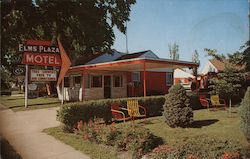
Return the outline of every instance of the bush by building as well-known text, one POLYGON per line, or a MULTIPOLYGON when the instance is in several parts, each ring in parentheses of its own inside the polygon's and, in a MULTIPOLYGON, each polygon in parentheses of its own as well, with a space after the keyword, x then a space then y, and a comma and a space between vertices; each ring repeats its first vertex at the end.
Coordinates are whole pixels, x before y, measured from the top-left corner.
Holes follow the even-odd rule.
POLYGON ((157 116, 162 115, 162 104, 163 106, 165 100, 163 96, 152 96, 148 97, 140 97, 128 98, 112 99, 108 99, 93 101, 89 101, 72 103, 66 104, 58 110, 57 115, 57 119, 64 125, 64 129, 68 131, 72 131, 78 121, 82 120, 83 122, 87 122, 96 118, 100 118, 101 119, 106 123, 110 123, 112 120, 111 107, 111 103, 116 102, 120 103, 121 107, 126 107, 126 104, 127 100, 135 99, 138 100, 138 101, 140 105, 145 107, 147 111, 147 117, 153 116, 157 116))

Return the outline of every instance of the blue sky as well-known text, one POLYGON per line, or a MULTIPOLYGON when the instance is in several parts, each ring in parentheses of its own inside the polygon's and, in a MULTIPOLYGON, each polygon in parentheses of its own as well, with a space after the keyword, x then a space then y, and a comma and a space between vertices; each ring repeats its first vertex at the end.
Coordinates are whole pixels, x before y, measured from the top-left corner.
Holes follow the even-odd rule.
MULTIPOLYGON (((180 60, 184 60, 191 61, 194 50, 198 50, 199 56, 201 63, 200 70, 209 58, 204 51, 205 48, 217 49, 219 53, 225 54, 237 51, 249 38, 249 26, 248 13, 249 5, 247 0, 137 0, 137 3, 133 6, 130 18, 131 20, 128 24, 128 48, 130 53, 146 50, 151 50, 161 58, 169 58, 168 44, 176 42, 179 46, 180 60)), ((115 30, 116 39, 114 43, 113 48, 124 53, 126 50, 126 43, 125 36, 116 29, 115 30)))

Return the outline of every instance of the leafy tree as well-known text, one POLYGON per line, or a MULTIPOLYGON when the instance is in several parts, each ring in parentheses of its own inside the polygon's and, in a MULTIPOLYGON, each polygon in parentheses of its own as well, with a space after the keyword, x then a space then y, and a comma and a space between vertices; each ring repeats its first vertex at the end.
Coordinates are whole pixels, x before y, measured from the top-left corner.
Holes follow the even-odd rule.
POLYGON ((212 56, 213 58, 223 62, 226 58, 223 54, 218 54, 217 50, 215 49, 211 49, 205 48, 204 51, 206 51, 208 56, 212 56))
POLYGON ((179 60, 179 55, 178 50, 179 52, 179 47, 175 42, 173 45, 171 44, 168 45, 169 48, 170 58, 174 60, 179 60))
MULTIPOLYGON (((198 51, 196 50, 195 50, 192 56, 192 62, 194 62, 200 64, 199 55, 198 51)), ((197 68, 193 68, 192 72, 193 70, 193 75, 196 76, 197 76, 197 68)))
POLYGON ((174 85, 169 89, 169 93, 165 96, 165 105, 164 103, 163 108, 164 110, 163 115, 165 118, 166 123, 171 127, 187 127, 192 123, 193 119, 193 114, 192 109, 190 106, 190 102, 188 97, 184 88, 181 84, 176 84, 178 85, 174 85))
POLYGON ((243 63, 244 65, 245 63, 246 69, 245 67, 246 71, 250 72, 250 41, 248 41, 245 43, 246 44, 242 46, 241 49, 244 49, 243 54, 243 61, 242 59, 243 63))
POLYGON ((0 70, 1 86, 0 90, 7 89, 11 88, 10 87, 10 85, 11 77, 10 72, 3 67, 1 67, 0 70))
POLYGON ((241 123, 242 129, 249 143, 250 143, 250 87, 248 87, 243 100, 241 104, 241 110, 240 114, 241 118, 241 123))
POLYGON ((100 54, 106 51, 108 51, 113 44, 115 37, 113 30, 113 27, 117 27, 122 33, 125 33, 126 27, 125 23, 129 20, 129 16, 131 9, 131 5, 135 4, 135 0, 69 0, 65 1, 57 0, 49 1, 51 0, 38 0, 34 1, 30 0, 21 1, 17 0, 12 0, 10 1, 1 1, 1 20, 2 24, 1 29, 2 34, 1 39, 1 61, 3 65, 10 67, 16 63, 20 62, 16 52, 17 45, 27 39, 51 40, 55 41, 57 36, 60 35, 63 44, 71 59, 76 59, 80 55, 92 56, 94 54, 100 54))
POLYGON ((242 53, 238 51, 232 54, 228 54, 228 61, 233 64, 238 65, 242 65, 243 64, 243 60, 244 56, 243 53, 242 53))
POLYGON ((233 65, 229 63, 228 62, 225 66, 225 70, 221 73, 219 73, 216 75, 218 76, 211 79, 209 79, 210 84, 212 84, 208 87, 211 88, 210 94, 217 94, 221 97, 225 99, 229 100, 229 103, 231 109, 231 99, 232 101, 233 97, 236 97, 240 95, 240 91, 242 86, 242 81, 244 81, 244 74, 240 73, 237 68, 233 65))

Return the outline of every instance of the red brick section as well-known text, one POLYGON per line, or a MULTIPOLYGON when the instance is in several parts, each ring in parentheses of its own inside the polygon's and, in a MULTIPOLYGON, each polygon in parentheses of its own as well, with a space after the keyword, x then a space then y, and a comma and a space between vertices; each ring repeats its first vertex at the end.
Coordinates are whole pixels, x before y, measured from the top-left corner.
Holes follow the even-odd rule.
MULTIPOLYGON (((162 93, 166 94, 169 88, 169 87, 166 86, 166 72, 146 72, 146 82, 147 94, 151 92, 152 91, 162 92, 162 93)), ((129 97, 136 96, 143 96, 143 81, 144 77, 143 76, 143 72, 140 72, 140 82, 141 80, 139 87, 128 86, 128 95, 129 97)), ((133 73, 129 72, 127 74, 127 81, 128 83, 132 81, 132 74, 133 73)))

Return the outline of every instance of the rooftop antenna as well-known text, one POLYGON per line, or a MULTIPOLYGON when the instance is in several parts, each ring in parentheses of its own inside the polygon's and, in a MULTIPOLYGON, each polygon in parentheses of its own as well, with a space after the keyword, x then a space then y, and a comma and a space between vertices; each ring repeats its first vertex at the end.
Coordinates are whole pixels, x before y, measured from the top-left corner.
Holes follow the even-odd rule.
POLYGON ((128 54, 129 53, 128 50, 128 41, 127 28, 127 20, 125 25, 126 25, 125 35, 126 37, 126 53, 128 54))

